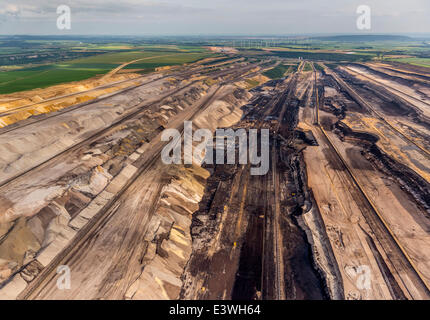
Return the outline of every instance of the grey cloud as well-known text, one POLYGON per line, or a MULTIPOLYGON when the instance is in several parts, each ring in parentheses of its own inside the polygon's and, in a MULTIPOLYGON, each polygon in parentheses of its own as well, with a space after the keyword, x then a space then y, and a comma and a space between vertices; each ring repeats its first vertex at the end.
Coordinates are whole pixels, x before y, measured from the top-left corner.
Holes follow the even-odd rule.
POLYGON ((196 33, 240 34, 253 33, 259 34, 268 33, 285 34, 300 33, 355 32, 356 9, 359 4, 367 3, 372 9, 373 32, 420 32, 430 31, 430 20, 423 17, 430 16, 430 0, 394 0, 388 1, 372 0, 215 0, 59 0, 58 3, 51 0, 7 0, 0 3, 0 18, 4 21, 1 33, 37 33, 48 32, 56 19, 56 7, 64 3, 72 8, 73 33, 104 33, 108 34, 117 32, 127 34, 145 33, 149 32, 157 34, 196 33))

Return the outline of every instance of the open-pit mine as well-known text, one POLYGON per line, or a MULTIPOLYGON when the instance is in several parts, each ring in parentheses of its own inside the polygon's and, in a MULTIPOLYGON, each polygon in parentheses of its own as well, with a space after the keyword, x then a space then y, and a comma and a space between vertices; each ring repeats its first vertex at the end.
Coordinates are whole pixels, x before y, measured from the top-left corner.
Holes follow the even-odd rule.
MULTIPOLYGON (((374 299, 430 299, 430 68, 378 61, 338 63, 300 58, 254 56, 235 50, 214 50, 222 57, 212 57, 143 74, 119 72, 125 63, 103 77, 21 93, 21 99, 12 99, 0 107, 0 299, 237 299, 241 300, 374 299), (203 154, 190 164, 164 164, 161 157, 162 150, 169 142, 161 138, 166 129, 177 129, 184 139, 184 121, 192 121, 194 131, 199 129, 268 130, 270 135, 268 149, 269 168, 266 174, 253 175, 251 163, 220 161, 206 162, 203 154), (281 67, 288 71, 279 79, 269 79, 267 72, 281 67)), ((238 141, 232 147, 238 153, 238 141)))

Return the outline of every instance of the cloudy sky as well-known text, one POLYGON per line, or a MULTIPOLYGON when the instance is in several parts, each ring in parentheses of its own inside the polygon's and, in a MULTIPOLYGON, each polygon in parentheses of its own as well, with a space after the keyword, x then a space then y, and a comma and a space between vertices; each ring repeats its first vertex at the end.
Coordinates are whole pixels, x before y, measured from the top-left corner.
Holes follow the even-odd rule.
POLYGON ((220 34, 227 35, 254 34, 258 35, 271 34, 357 33, 356 22, 358 15, 356 11, 359 5, 368 5, 372 10, 372 27, 368 33, 430 33, 430 0, 268 0, 57 0, 1 0, 0 5, 0 34, 97 34, 120 35, 185 35, 220 34), (71 30, 57 30, 57 7, 64 4, 71 8, 71 30))

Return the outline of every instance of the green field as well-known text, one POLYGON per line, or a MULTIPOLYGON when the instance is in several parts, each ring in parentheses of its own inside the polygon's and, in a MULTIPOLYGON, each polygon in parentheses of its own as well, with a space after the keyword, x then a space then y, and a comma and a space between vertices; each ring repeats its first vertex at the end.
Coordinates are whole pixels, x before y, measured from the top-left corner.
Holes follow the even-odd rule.
POLYGON ((359 54, 355 53, 350 54, 333 52, 328 52, 296 51, 271 51, 271 53, 280 57, 285 58, 289 58, 296 59, 300 58, 308 60, 316 60, 339 61, 346 61, 350 62, 357 61, 365 61, 370 60, 375 56, 370 54, 360 53, 359 54))
POLYGON ((211 56, 211 53, 202 53, 198 52, 186 53, 182 51, 169 51, 133 51, 127 52, 109 53, 57 63, 15 70, 0 72, 0 94, 4 94, 33 89, 38 88, 43 88, 62 83, 84 80, 99 75, 103 75, 121 64, 138 59, 144 58, 146 59, 127 66, 128 69, 140 69, 141 73, 149 72, 160 66, 168 66, 189 63, 211 56))
POLYGON ((199 53, 195 52, 189 53, 170 53, 168 52, 153 59, 149 59, 133 63, 125 67, 125 69, 138 69, 153 70, 158 67, 166 66, 170 66, 183 64, 190 63, 212 56, 214 54, 206 53, 199 53))
POLYGON ((283 77, 284 77, 287 72, 291 72, 297 69, 297 65, 291 66, 293 65, 289 65, 281 64, 271 69, 263 73, 263 74, 271 79, 279 79, 283 77))
POLYGON ((303 68, 304 73, 305 72, 310 71, 314 70, 313 69, 310 63, 308 62, 306 62, 303 68))

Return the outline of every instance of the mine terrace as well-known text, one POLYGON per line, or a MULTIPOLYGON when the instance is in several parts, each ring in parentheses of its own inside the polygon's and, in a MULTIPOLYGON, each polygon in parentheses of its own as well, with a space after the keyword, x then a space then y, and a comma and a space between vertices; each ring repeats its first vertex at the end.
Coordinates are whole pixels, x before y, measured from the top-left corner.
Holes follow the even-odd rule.
MULTIPOLYGON (((418 299, 430 299, 430 68, 379 55, 370 49, 334 49, 329 39, 317 43, 322 49, 306 50, 300 47, 300 40, 271 43, 267 41, 243 49, 218 38, 180 47, 170 44, 122 44, 119 52, 89 49, 84 53, 65 48, 60 59, 67 59, 67 67, 58 65, 48 50, 41 67, 45 75, 35 87, 22 76, 0 84, 0 297, 4 299, 418 299), (227 153, 215 157, 226 161, 206 161, 204 152, 195 153, 191 162, 163 163, 161 154, 170 140, 161 138, 167 129, 175 130, 179 147, 184 143, 184 123, 192 121, 191 136, 203 128, 212 134, 207 140, 217 155, 216 129, 244 132, 245 145, 250 145, 251 130, 257 130, 258 156, 267 155, 267 173, 256 175, 251 172, 254 163, 240 161, 239 138, 228 145, 235 155, 235 161, 227 161, 227 153), (57 285, 57 267, 64 265, 71 269, 71 289, 60 290, 57 285), (99 71, 85 74, 67 73, 77 65, 82 69, 97 63, 99 71), (58 84, 51 78, 60 68, 68 78, 58 84), (267 148, 263 148, 261 131, 268 132, 267 148)), ((24 76, 39 77, 38 73, 21 54, 24 76)), ((201 140, 188 140, 196 149, 201 140)), ((0 76, 15 76, 9 69, 0 76)), ((186 156, 181 146, 179 156, 186 156)))

